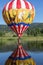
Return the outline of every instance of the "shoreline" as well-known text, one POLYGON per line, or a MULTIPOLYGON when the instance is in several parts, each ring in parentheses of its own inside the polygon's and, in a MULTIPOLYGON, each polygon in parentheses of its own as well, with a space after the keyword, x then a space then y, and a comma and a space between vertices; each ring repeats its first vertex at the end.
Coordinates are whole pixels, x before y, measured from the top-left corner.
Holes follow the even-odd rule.
MULTIPOLYGON (((43 37, 39 36, 35 37, 30 36, 32 37, 21 37, 21 43, 22 41, 21 45, 22 44, 24 49, 28 51, 35 51, 33 52, 38 51, 43 51, 43 37)), ((17 48, 17 44, 18 40, 17 42, 18 37, 0 37, 0 52, 8 51, 12 51, 16 49, 17 48)))

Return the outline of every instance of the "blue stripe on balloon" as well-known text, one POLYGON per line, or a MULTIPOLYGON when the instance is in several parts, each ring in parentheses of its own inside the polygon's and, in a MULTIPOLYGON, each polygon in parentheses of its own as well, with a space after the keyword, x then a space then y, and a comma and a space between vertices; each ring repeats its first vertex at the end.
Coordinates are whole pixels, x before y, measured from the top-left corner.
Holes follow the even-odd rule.
POLYGON ((30 59, 31 57, 32 56, 23 57, 25 58, 17 57, 15 58, 10 56, 9 59, 16 60, 21 60, 30 59))
POLYGON ((30 26, 30 24, 27 24, 23 22, 19 22, 21 23, 14 23, 8 24, 8 26, 12 26, 17 25, 17 26, 23 24, 25 27, 25 25, 30 26))

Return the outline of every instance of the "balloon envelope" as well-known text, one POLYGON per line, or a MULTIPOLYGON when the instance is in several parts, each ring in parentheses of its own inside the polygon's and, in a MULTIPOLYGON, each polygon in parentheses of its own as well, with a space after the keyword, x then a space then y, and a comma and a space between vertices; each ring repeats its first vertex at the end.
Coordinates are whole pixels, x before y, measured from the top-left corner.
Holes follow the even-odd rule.
POLYGON ((21 36, 24 31, 29 27, 33 20, 35 15, 35 10, 33 5, 27 1, 25 0, 11 0, 10 2, 5 5, 2 13, 3 13, 3 17, 5 21, 10 28, 17 33, 18 36, 21 36))

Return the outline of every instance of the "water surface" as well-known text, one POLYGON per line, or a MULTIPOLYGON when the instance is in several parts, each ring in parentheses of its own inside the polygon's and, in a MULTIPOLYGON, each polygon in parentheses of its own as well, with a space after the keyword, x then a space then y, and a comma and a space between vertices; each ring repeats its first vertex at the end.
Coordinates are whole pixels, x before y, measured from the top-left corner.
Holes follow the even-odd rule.
MULTIPOLYGON (((36 65, 43 65, 43 52, 28 52, 32 57, 35 61, 36 63, 36 65)), ((3 52, 5 53, 0 53, 0 65, 4 65, 5 63, 5 62, 12 52, 3 52)))

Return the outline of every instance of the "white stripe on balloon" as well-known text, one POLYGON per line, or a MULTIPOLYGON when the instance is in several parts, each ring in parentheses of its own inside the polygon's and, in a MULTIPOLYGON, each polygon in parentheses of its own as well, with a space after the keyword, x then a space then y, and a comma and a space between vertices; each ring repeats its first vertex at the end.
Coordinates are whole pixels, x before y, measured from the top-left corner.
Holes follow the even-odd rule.
POLYGON ((16 9, 17 1, 18 0, 14 0, 12 7, 12 9, 16 9))
POLYGON ((26 24, 23 29, 22 34, 24 32, 26 27, 28 26, 26 24))
POLYGON ((28 4, 30 11, 32 9, 32 5, 27 1, 26 1, 28 4))
POLYGON ((19 33, 17 24, 16 27, 17 33, 19 33))
POLYGON ((21 1, 21 8, 26 8, 26 6, 23 0, 19 0, 21 1))
POLYGON ((22 29, 23 25, 21 23, 20 28, 20 33, 22 33, 22 29))

